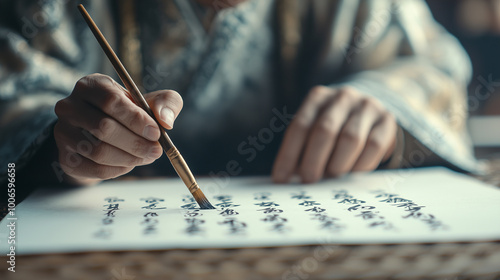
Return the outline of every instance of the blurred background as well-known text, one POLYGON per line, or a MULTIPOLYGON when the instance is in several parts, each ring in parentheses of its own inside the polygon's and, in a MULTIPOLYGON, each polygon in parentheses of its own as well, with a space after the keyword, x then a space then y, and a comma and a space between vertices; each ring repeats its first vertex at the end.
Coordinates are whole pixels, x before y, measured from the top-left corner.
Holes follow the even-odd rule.
POLYGON ((461 42, 470 55, 474 69, 474 74, 469 89, 469 111, 472 116, 483 115, 500 115, 500 0, 427 0, 428 3, 432 10, 437 21, 441 23, 446 29, 457 37, 461 42))
POLYGON ((471 118, 469 123, 470 131, 476 147, 490 147, 486 151, 480 148, 476 148, 477 157, 484 157, 490 154, 498 154, 500 145, 500 0, 427 0, 436 20, 442 24, 446 29, 457 37, 469 54, 472 62, 474 71, 469 88, 468 105, 471 118), (495 148, 494 153, 491 149, 495 148))

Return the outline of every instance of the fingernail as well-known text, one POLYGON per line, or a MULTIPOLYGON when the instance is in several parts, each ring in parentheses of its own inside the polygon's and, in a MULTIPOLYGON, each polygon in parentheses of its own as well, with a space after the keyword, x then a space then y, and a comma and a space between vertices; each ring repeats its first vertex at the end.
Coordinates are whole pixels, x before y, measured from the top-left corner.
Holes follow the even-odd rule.
POLYGON ((144 137, 149 140, 154 141, 158 140, 160 136, 159 130, 152 126, 148 125, 144 128, 143 133, 143 137, 144 137))
POLYGON ((174 114, 172 110, 166 107, 165 107, 161 110, 160 115, 162 119, 166 124, 170 126, 170 128, 173 128, 174 120, 174 114))
POLYGON ((147 156, 147 158, 152 159, 156 159, 160 157, 163 151, 161 148, 162 147, 155 147, 151 148, 147 156))

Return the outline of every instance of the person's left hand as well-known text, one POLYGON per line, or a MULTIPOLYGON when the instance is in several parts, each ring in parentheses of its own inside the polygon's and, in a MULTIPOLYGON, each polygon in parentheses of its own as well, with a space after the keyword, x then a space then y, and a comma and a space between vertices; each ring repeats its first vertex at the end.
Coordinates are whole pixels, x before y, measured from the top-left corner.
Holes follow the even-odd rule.
POLYGON ((313 183, 324 177, 336 177, 352 171, 370 171, 376 169, 380 163, 390 158, 394 150, 396 142, 397 124, 394 118, 382 105, 378 100, 362 95, 351 87, 337 88, 318 86, 312 89, 287 129, 273 168, 272 176, 275 183, 283 183, 288 182, 291 176, 297 172, 300 176, 303 183, 313 183))

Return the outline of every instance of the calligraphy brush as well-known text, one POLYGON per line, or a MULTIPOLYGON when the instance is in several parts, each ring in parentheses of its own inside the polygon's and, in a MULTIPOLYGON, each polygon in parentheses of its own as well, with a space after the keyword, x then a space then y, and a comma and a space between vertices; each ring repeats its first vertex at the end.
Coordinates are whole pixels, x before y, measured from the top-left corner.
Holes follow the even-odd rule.
POLYGON ((99 29, 91 17, 82 4, 79 4, 78 8, 103 50, 112 64, 115 70, 124 84, 130 95, 136 104, 148 113, 156 122, 160 128, 161 133, 159 141, 164 151, 178 175, 187 187, 199 205, 201 209, 215 209, 208 200, 198 185, 194 177, 187 164, 169 137, 156 118, 140 91, 119 59, 99 29))

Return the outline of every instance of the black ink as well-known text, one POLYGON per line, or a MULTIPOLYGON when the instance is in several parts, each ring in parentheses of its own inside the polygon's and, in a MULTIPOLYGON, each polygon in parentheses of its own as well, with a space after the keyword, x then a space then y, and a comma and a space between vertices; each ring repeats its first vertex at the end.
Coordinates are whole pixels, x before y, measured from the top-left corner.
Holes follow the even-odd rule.
POLYGON ((154 212, 148 212, 143 216, 145 217, 149 217, 147 216, 154 217, 158 216, 158 214, 154 212))
POLYGON ((295 199, 302 200, 309 199, 312 197, 305 194, 307 193, 304 191, 300 191, 300 193, 296 193, 292 194, 292 197, 290 198, 295 199))
POLYGON ((224 225, 229 225, 230 229, 230 234, 240 234, 244 233, 247 226, 248 225, 244 222, 241 222, 239 221, 235 218, 226 218, 224 221, 220 222, 219 223, 219 224, 224 225))
POLYGON ((289 221, 285 218, 281 217, 277 214, 273 214, 275 215, 267 215, 266 218, 260 220, 267 222, 285 222, 289 221))
POLYGON ((121 199, 117 198, 119 197, 108 197, 103 200, 107 201, 109 203, 118 202, 122 202, 125 200, 121 199))
POLYGON ((199 209, 198 208, 197 210, 189 211, 188 211, 183 215, 186 217, 192 217, 203 216, 202 212, 201 214, 199 209))
POLYGON ((320 213, 326 211, 326 209, 315 206, 315 207, 305 210, 305 211, 309 211, 317 213, 320 213))
POLYGON ((383 219, 383 217, 377 215, 378 212, 368 211, 363 211, 359 214, 355 216, 360 217, 361 217, 365 220, 376 219, 374 218, 379 218, 383 219))
POLYGON ((346 198, 342 200, 337 203, 347 204, 345 203, 354 204, 362 204, 367 202, 362 200, 351 198, 346 198))
POLYGON ((308 201, 306 200, 301 203, 299 203, 299 205, 304 206, 309 206, 320 205, 320 203, 318 203, 315 201, 308 201))
POLYGON ((158 205, 159 203, 164 201, 164 199, 158 198, 151 197, 147 198, 143 198, 139 199, 142 200, 149 204, 140 208, 145 209, 156 209, 154 210, 166 209, 166 207, 158 207, 158 205))
POLYGON ((254 193, 254 200, 269 200, 269 198, 271 194, 272 193, 266 192, 262 192, 258 193, 254 193))
POLYGON ((107 204, 102 206, 108 206, 107 210, 119 210, 119 204, 107 204))
POLYGON ((238 215, 239 213, 234 210, 235 209, 228 208, 226 209, 225 209, 219 213, 219 215, 226 216, 238 215))
POLYGON ((186 209, 196 209, 197 205, 198 207, 197 203, 187 203, 189 204, 182 205, 181 208, 186 209))
POLYGON ((359 204, 348 208, 347 210, 351 212, 352 211, 359 210, 357 209, 367 210, 371 210, 377 208, 373 206, 362 206, 359 204))
POLYGON ((215 204, 215 206, 222 207, 220 208, 236 207, 241 206, 239 205, 234 204, 230 201, 225 201, 227 202, 223 202, 215 204))
POLYGON ((282 213, 283 211, 283 210, 272 207, 267 207, 269 208, 259 209, 256 211, 264 211, 263 213, 267 214, 272 213, 282 213))
POLYGON ((262 202, 261 203, 257 203, 253 204, 256 205, 260 207, 265 207, 280 206, 280 205, 274 202, 262 202))

